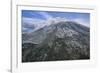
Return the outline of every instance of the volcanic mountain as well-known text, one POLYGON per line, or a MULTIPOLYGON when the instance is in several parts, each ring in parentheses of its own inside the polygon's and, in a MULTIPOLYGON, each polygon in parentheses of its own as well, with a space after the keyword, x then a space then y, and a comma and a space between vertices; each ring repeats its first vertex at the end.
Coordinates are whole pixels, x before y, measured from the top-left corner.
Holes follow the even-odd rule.
POLYGON ((51 25, 47 26, 46 26, 35 31, 30 33, 23 33, 22 36, 22 62, 29 62, 46 61, 55 61, 59 60, 57 61, 64 60, 72 60, 89 59, 90 57, 90 28, 75 22, 71 21, 60 21, 62 22, 55 23, 51 23, 51 25))

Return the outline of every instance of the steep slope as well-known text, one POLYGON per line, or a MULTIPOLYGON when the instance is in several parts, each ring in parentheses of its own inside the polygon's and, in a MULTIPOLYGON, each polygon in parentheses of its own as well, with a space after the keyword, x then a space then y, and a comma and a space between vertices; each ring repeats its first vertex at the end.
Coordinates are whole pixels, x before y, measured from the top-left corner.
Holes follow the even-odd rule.
POLYGON ((89 40, 90 34, 89 28, 79 24, 75 22, 67 21, 65 22, 61 22, 53 24, 49 25, 51 26, 46 26, 34 32, 28 34, 24 34, 22 35, 24 39, 23 41, 22 60, 24 62, 42 61, 47 61, 64 60, 68 60, 85 59, 89 59, 90 57, 90 47, 89 43, 90 39, 89 40), (28 46, 24 44, 34 44, 32 45, 28 46))

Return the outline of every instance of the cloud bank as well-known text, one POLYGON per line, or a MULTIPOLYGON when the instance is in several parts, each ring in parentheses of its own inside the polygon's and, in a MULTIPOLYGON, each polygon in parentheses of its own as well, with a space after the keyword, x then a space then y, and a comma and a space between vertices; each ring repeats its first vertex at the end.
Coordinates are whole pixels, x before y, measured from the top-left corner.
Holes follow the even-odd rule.
MULTIPOLYGON (((33 32, 37 30, 46 26, 50 26, 49 25, 61 22, 71 21, 65 18, 58 17, 54 18, 51 18, 47 20, 38 19, 30 18, 23 17, 22 20, 22 31, 25 32, 33 32)), ((78 23, 79 23, 85 26, 89 27, 89 24, 85 23, 86 22, 82 19, 72 19, 74 20, 70 20, 78 23)))
POLYGON ((77 18, 72 20, 72 21, 76 22, 87 27, 90 27, 90 23, 87 23, 84 19, 80 18, 77 18))

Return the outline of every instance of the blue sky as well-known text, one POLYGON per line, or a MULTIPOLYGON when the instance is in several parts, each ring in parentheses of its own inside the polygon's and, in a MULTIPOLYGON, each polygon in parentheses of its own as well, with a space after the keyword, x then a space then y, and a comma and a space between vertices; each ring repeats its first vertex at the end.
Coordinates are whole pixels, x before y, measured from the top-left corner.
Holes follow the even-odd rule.
POLYGON ((52 12, 48 11, 50 12, 46 11, 38 11, 26 10, 22 10, 22 17, 35 18, 46 20, 47 18, 48 17, 44 17, 48 15, 49 18, 49 16, 54 17, 63 17, 71 20, 76 19, 80 19, 78 18, 82 19, 87 23, 91 22, 90 21, 90 14, 88 13, 83 13, 69 12, 52 12))
MULTIPOLYGON (((22 18, 23 18, 25 19, 21 22, 29 23, 33 22, 32 23, 34 22, 36 23, 50 19, 58 17, 67 19, 68 20, 75 21, 86 26, 90 27, 90 14, 88 13, 84 13, 76 12, 78 13, 74 12, 61 12, 47 11, 40 11, 26 10, 22 10, 22 18), (35 21, 34 20, 35 18, 35 21)), ((28 26, 27 24, 26 28, 28 26)), ((29 29, 28 28, 28 30, 29 30, 29 29)), ((27 30, 26 29, 26 31, 27 31, 27 30)))

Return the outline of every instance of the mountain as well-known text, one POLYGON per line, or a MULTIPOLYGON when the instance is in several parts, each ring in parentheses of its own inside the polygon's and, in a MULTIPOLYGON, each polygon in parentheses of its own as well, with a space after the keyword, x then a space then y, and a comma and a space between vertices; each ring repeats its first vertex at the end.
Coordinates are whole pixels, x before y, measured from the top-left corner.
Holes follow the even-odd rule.
POLYGON ((27 62, 44 61, 48 61, 65 60, 72 60, 89 59, 90 57, 90 28, 77 23, 72 21, 63 21, 56 23, 52 23, 51 25, 47 26, 44 27, 39 29, 36 31, 30 33, 26 33, 22 34, 22 62, 27 62))

